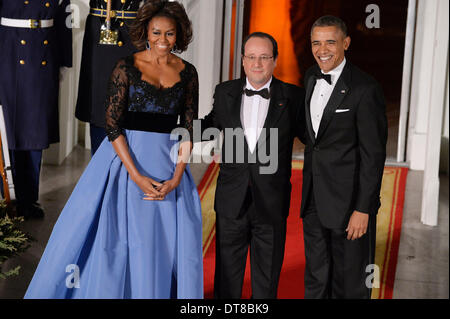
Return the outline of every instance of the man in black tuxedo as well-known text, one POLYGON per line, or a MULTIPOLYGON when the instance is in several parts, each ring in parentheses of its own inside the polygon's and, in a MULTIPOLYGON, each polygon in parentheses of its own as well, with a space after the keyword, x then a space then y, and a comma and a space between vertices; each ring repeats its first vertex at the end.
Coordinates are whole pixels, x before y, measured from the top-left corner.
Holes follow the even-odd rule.
POLYGON ((249 35, 243 42, 242 61, 246 78, 223 82, 215 87, 213 111, 201 122, 202 130, 212 127, 224 131, 221 162, 215 197, 216 225, 216 245, 215 298, 241 298, 241 293, 248 250, 250 246, 252 298, 276 298, 279 278, 283 261, 286 231, 286 219, 289 212, 291 188, 290 182, 293 140, 297 131, 298 122, 304 118, 304 90, 281 81, 272 76, 276 64, 278 52, 276 41, 269 34, 257 32, 249 35))
POLYGON ((345 52, 351 43, 345 24, 341 19, 331 16, 325 16, 318 19, 313 25, 311 31, 312 52, 317 63, 307 71, 305 78, 306 97, 305 110, 306 129, 305 136, 306 141, 301 212, 303 223, 306 263, 305 276, 305 298, 370 298, 371 290, 370 276, 374 261, 376 226, 376 215, 380 205, 380 190, 386 154, 387 126, 383 93, 378 83, 371 77, 345 59, 345 52))

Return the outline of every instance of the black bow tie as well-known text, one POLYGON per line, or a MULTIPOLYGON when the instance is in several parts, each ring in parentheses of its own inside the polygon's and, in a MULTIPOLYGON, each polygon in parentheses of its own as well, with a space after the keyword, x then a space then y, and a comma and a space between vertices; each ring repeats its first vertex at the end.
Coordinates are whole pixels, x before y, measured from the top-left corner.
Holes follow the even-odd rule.
POLYGON ((330 85, 332 84, 331 77, 331 75, 329 74, 323 74, 322 72, 318 72, 316 75, 316 79, 323 79, 330 85))
POLYGON ((263 98, 266 99, 270 99, 270 93, 268 89, 269 88, 264 88, 264 89, 257 91, 246 89, 244 89, 244 93, 248 96, 259 95, 263 98))

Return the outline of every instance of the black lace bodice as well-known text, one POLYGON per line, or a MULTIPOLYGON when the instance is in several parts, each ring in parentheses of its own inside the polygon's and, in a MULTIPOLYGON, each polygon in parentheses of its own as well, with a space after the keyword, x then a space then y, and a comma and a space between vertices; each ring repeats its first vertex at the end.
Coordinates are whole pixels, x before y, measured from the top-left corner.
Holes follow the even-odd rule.
POLYGON ((106 106, 106 132, 110 141, 114 141, 119 135, 123 133, 122 129, 130 129, 148 131, 169 133, 176 127, 182 126, 188 130, 192 141, 193 120, 198 118, 198 77, 195 67, 191 64, 183 60, 185 67, 180 73, 180 81, 168 88, 158 88, 142 79, 142 74, 134 64, 134 56, 129 56, 118 61, 112 73, 108 84, 106 106), (177 123, 180 115, 180 124, 177 123))

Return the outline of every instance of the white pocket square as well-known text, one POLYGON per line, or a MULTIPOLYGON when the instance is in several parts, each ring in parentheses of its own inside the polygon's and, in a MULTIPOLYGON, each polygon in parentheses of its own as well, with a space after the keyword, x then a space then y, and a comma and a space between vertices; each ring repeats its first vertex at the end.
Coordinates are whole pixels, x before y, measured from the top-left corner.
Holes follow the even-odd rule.
POLYGON ((336 112, 337 113, 341 113, 350 111, 350 109, 336 109, 335 113, 336 112))

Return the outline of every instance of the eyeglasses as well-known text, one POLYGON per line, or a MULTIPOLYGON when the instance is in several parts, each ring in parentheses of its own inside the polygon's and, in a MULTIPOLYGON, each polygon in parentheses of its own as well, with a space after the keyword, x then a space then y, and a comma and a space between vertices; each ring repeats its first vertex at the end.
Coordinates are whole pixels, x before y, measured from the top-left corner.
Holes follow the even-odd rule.
POLYGON ((273 57, 274 56, 258 56, 260 57, 253 56, 249 56, 243 55, 243 58, 247 59, 247 61, 252 62, 254 62, 258 60, 264 63, 266 63, 270 61, 273 57))

